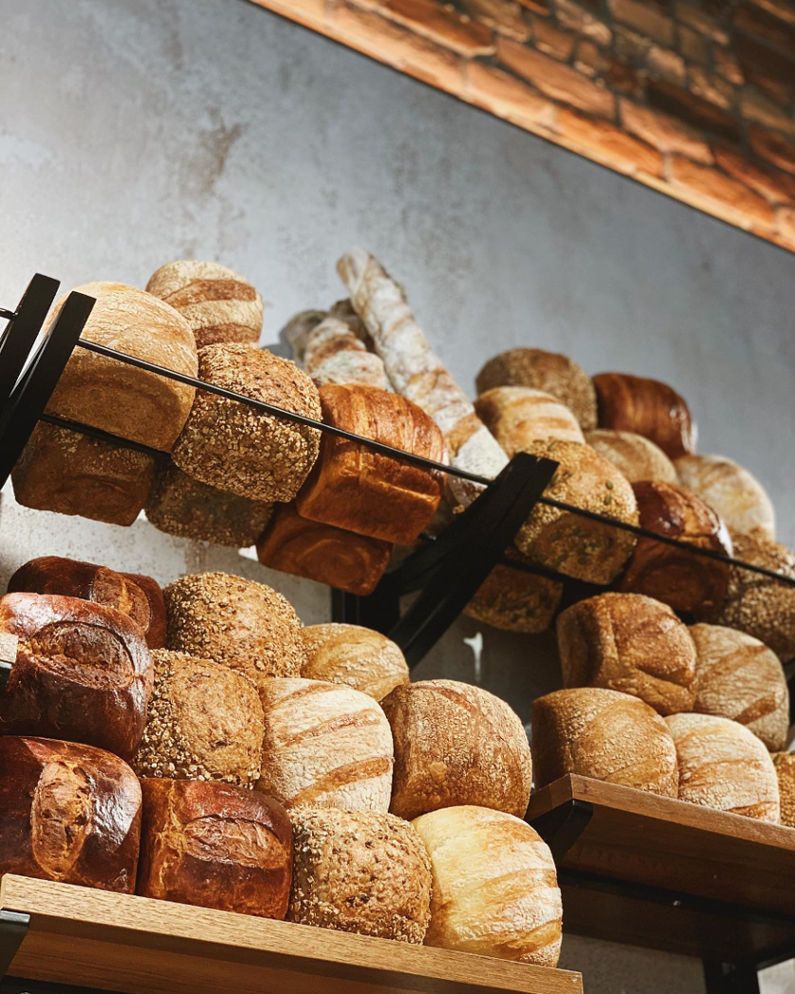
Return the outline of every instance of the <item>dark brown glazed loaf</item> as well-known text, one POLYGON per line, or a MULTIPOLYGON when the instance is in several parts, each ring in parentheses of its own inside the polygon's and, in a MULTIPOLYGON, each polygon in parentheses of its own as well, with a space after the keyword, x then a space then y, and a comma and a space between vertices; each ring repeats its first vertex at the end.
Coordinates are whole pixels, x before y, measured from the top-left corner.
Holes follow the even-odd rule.
POLYGON ((0 632, 19 638, 17 656, 0 699, 0 730, 12 734, 40 734, 85 743, 107 749, 126 759, 133 757, 143 732, 153 677, 151 657, 140 630, 129 617, 116 610, 73 597, 13 592, 0 599, 0 632))
POLYGON ((141 789, 137 778, 127 764, 113 754, 88 746, 48 739, 0 736, 0 874, 12 873, 126 893, 134 893, 139 849, 141 813, 141 789))
POLYGON ((668 385, 656 380, 623 373, 602 373, 592 377, 597 395, 599 424, 600 428, 634 432, 648 438, 659 446, 672 460, 695 450, 696 429, 686 401, 668 385))
POLYGON ((218 783, 154 779, 143 779, 142 783, 144 810, 140 867, 136 893, 148 897, 283 920, 289 905, 293 860, 291 823, 286 812, 279 803, 265 795, 218 783))

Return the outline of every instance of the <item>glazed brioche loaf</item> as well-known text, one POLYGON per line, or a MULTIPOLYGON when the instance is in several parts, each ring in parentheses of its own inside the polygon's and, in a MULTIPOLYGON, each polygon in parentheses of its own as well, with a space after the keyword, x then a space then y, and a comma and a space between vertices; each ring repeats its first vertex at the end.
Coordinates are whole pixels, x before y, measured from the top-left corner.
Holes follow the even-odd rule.
POLYGON ((152 274, 145 288, 148 292, 163 300, 180 313, 191 328, 198 348, 221 342, 257 343, 262 328, 263 304, 259 293, 248 281, 227 267, 215 262, 192 260, 178 260, 164 264, 152 274))
POLYGON ((532 710, 532 736, 536 786, 541 787, 569 773, 636 788, 664 796, 676 797, 678 789, 677 757, 672 736, 663 719, 648 705, 638 698, 606 688, 577 688, 557 691, 535 699, 532 710))
POLYGON ((779 785, 780 801, 780 814, 781 824, 795 828, 795 754, 788 752, 777 752, 772 757, 779 785))
POLYGON ((429 924, 432 881, 430 863, 422 840, 410 824, 390 814, 308 807, 291 810, 295 855, 292 893, 289 918, 299 923, 418 944, 422 944, 429 924))
POLYGON ((131 769, 119 757, 93 747, 43 738, 23 738, 6 735, 0 737, 0 874, 11 873, 125 893, 134 892, 139 852, 141 812, 141 788, 131 769))
POLYGON ((782 665, 775 653, 758 640, 739 631, 721 626, 699 624, 689 627, 697 655, 694 711, 730 718, 746 726, 759 737, 770 751, 780 750, 785 747, 789 725, 789 693, 782 665))
POLYGON ((154 671, 154 686, 142 739, 131 764, 139 776, 176 779, 223 781, 241 787, 251 787, 260 777, 264 729, 262 708, 256 688, 246 676, 211 660, 194 658, 184 653, 160 650, 153 653, 154 671))
POLYGON ((675 742, 679 769, 679 799, 719 810, 777 823, 780 819, 780 800, 776 772, 769 754, 762 742, 747 728, 727 718, 704 714, 675 714, 665 719, 675 742))
MULTIPOLYGON (((499 564, 492 569, 464 610, 468 617, 501 630, 530 634, 536 634, 548 629, 559 606, 563 592, 562 584, 550 578, 499 564)), ((522 557, 512 550, 507 550, 506 557, 521 563, 522 557)))
POLYGON ((509 387, 514 386, 531 388, 549 393, 573 413, 584 432, 596 427, 596 395, 591 379, 580 366, 564 355, 531 348, 515 348, 499 354, 488 361, 476 377, 477 392, 481 394, 496 387, 509 387))
POLYGON ((305 627, 302 631, 306 652, 306 660, 300 674, 306 678, 348 685, 380 701, 397 686, 409 682, 409 670, 403 653, 395 643, 380 633, 358 625, 331 623, 305 627))
POLYGON ((288 909, 292 870, 292 836, 289 818, 283 808, 273 799, 224 784, 146 778, 142 783, 144 809, 141 860, 136 893, 148 897, 283 920, 288 909))
MULTIPOLYGON (((185 422, 196 394, 194 387, 77 347, 72 354, 50 398, 47 411, 163 451, 170 451, 185 422)), ((147 292, 120 283, 92 282, 74 289, 97 299, 80 337, 193 378, 197 373, 196 341, 188 323, 173 307, 147 292)), ((52 320, 57 316, 63 303, 63 299, 56 304, 52 320)))
POLYGON ((687 628, 668 606, 645 596, 619 593, 607 593, 577 602, 559 615, 557 626, 558 645, 564 684, 568 687, 603 687, 637 696, 663 715, 693 709, 695 697, 696 649, 687 628))
POLYGON ((439 808, 465 804, 476 804, 523 816, 527 808, 532 780, 532 764, 527 738, 520 720, 506 703, 481 688, 450 680, 429 680, 398 686, 383 700, 382 705, 391 726, 394 741, 395 763, 391 810, 396 815, 409 819, 439 808))
POLYGON ((657 380, 621 373, 601 373, 592 378, 596 390, 598 409, 598 427, 633 432, 648 438, 659 446, 672 460, 695 450, 696 428, 685 400, 668 385, 657 380))
POLYGON ((475 410, 510 458, 519 451, 527 451, 535 441, 553 438, 574 442, 584 442, 584 436, 573 413, 550 394, 526 387, 512 387, 502 386, 493 388, 479 395, 475 403, 475 410))
POLYGON ((181 576, 165 588, 168 617, 167 648, 224 664, 245 674, 257 684, 274 675, 298 675, 306 659, 300 620, 291 605, 281 594, 264 584, 220 572, 181 576))
POLYGON ((675 484, 680 480, 673 462, 652 440, 634 432, 609 429, 597 429, 586 433, 584 441, 615 465, 631 483, 647 480, 652 480, 675 484))
POLYGON ((748 471, 726 457, 713 455, 691 455, 680 457, 676 462, 676 467, 681 483, 699 496, 720 515, 730 529, 745 533, 759 533, 761 537, 771 540, 775 540, 775 513, 769 497, 759 481, 748 471))
POLYGON ((412 823, 429 852, 433 876, 431 922, 425 941, 427 945, 552 967, 557 964, 561 945, 562 907, 554 863, 549 848, 532 827, 512 815, 478 806, 455 806, 424 814, 412 823))
POLYGON ((262 760, 262 776, 255 788, 277 798, 288 807, 337 807, 353 810, 386 812, 389 807, 394 757, 392 735, 384 713, 373 698, 350 687, 301 678, 274 678, 261 681, 259 687, 264 713, 265 730, 262 760))

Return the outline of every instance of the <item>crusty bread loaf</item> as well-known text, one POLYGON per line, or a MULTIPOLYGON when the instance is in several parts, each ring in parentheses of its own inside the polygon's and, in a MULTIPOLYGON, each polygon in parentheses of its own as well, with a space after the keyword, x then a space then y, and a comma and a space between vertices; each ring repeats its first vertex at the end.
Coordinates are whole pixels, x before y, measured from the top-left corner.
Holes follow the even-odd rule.
POLYGON ((425 941, 427 945, 552 967, 557 964, 561 945, 562 903, 551 851, 532 827, 512 815, 482 807, 466 805, 446 808, 422 815, 412 823, 429 851, 433 876, 431 922, 425 941))
POLYGON ((287 806, 339 807, 354 810, 386 812, 389 807, 394 757, 392 737, 388 723, 379 705, 368 695, 349 687, 308 679, 273 678, 261 681, 259 688, 264 712, 265 731, 262 760, 262 774, 256 789, 274 796, 287 806))
POLYGON ((142 783, 144 809, 141 856, 137 893, 142 896, 283 920, 288 909, 292 869, 292 836, 289 818, 285 810, 272 798, 224 784, 146 778, 142 783))
POLYGON ((533 388, 551 394, 574 414, 584 432, 596 427, 596 397, 594 387, 588 374, 572 360, 563 355, 532 348, 515 348, 499 354, 488 361, 478 374, 475 382, 479 394, 496 387, 507 386, 517 386, 533 388))
POLYGON ((362 596, 372 593, 389 565, 392 544, 320 523, 306 520, 297 513, 293 504, 284 504, 277 507, 266 530, 257 542, 257 556, 262 564, 273 569, 307 578, 332 587, 362 596))
POLYGON ((775 540, 775 513, 771 500, 759 481, 749 471, 724 456, 690 454, 676 460, 676 467, 681 483, 699 496, 721 516, 730 529, 745 533, 758 532, 762 538, 775 540))
POLYGON ((146 290, 175 308, 186 320, 194 335, 198 348, 221 342, 257 343, 262 328, 263 306, 261 296, 249 282, 232 270, 216 262, 189 260, 178 260, 165 264, 155 271, 147 283, 146 290))
POLYGON ((283 332, 293 349, 293 358, 319 386, 327 383, 348 384, 362 384, 388 390, 390 386, 381 357, 367 350, 367 346, 349 321, 321 312, 304 312, 288 323, 283 332), (319 319, 313 320, 315 313, 319 319))
MULTIPOLYGON (((199 391, 184 428, 173 449, 173 461, 188 475, 206 484, 251 500, 265 502, 293 500, 318 456, 319 430, 267 414, 245 404, 204 391, 199 391)), ((292 363, 267 351, 240 344, 215 344, 201 349, 199 355, 199 377, 209 383, 314 419, 320 419, 320 406, 316 388, 310 379, 292 363)))
MULTIPOLYGON (((492 569, 464 610, 467 616, 498 629, 529 634, 537 634, 548 629, 559 606, 564 589, 560 582, 547 577, 500 564, 492 569)), ((522 558, 513 550, 507 550, 506 557, 521 563, 522 558)))
POLYGON ((394 740, 395 764, 391 811, 398 816, 410 819, 435 809, 463 804, 476 804, 523 816, 527 808, 532 780, 531 756, 526 734, 519 718, 506 703, 482 688, 450 680, 429 680, 399 686, 383 700, 382 705, 391 726, 394 740))
POLYGON ((139 776, 191 780, 218 780, 242 787, 251 787, 259 779, 264 731, 262 707, 254 684, 243 674, 211 660, 195 658, 184 653, 160 650, 153 652, 154 670, 154 686, 142 739, 131 765, 139 776))
POLYGON ((264 584, 220 572, 182 576, 164 588, 168 610, 167 648, 201 658, 208 658, 242 672, 257 684, 270 676, 299 674, 305 659, 305 650, 301 634, 301 623, 295 611, 283 595, 264 584))
MULTIPOLYGON (((713 609, 722 603, 727 594, 730 568, 728 563, 690 553, 680 548, 648 538, 640 537, 619 584, 619 590, 645 594, 669 605, 678 612, 694 616, 713 609)), ((641 526, 660 534, 728 557, 732 555, 732 543, 729 533, 720 517, 698 497, 680 487, 660 482, 644 481, 633 485, 638 507, 641 526)))
MULTIPOLYGON (((621 570, 636 544, 632 533, 553 507, 538 504, 516 536, 516 545, 530 560, 569 576, 599 584, 610 582, 621 570)), ((560 464, 544 495, 631 524, 637 524, 637 508, 630 484, 613 464, 586 445, 559 439, 533 443, 532 454, 556 461, 560 464)))
POLYGON ((18 503, 27 507, 83 517, 112 524, 128 526, 134 522, 142 510, 153 483, 156 462, 152 456, 40 421, 34 429, 12 472, 13 492, 18 503))
POLYGON ((306 652, 306 661, 300 674, 306 678, 344 684, 369 695, 380 701, 398 685, 409 682, 409 670, 403 653, 395 643, 380 633, 358 625, 331 623, 306 627, 302 631, 306 652))
MULTIPOLYGON (((169 451, 185 423, 195 395, 194 387, 77 347, 72 354, 49 400, 47 410, 52 413, 164 451, 169 451)), ((119 283, 93 282, 74 288, 79 292, 97 299, 80 337, 191 377, 197 375, 197 356, 195 339, 187 322, 173 307, 145 291, 119 283)), ((53 321, 64 302, 60 300, 53 314, 53 321)))
POLYGON ((0 874, 12 873, 126 893, 134 892, 138 860, 141 813, 141 788, 132 770, 119 757, 94 747, 41 738, 23 738, 5 735, 0 738, 0 874))
POLYGON ((137 747, 144 727, 153 678, 152 661, 141 630, 128 616, 117 610, 74 597, 15 593, 0 598, 0 632, 18 638, 17 656, 0 699, 0 728, 14 734, 39 734, 95 745, 129 760, 137 747))
POLYGON ((632 484, 644 480, 654 480, 675 484, 679 481, 676 468, 667 455, 652 440, 634 432, 609 429, 599 429, 585 433, 585 442, 615 465, 632 484))
POLYGON ((658 445, 672 460, 695 450, 696 428, 685 400, 668 385, 657 380, 621 373, 603 373, 592 377, 597 396, 599 427, 632 432, 645 436, 658 445))
POLYGON ((535 441, 553 438, 583 443, 584 436, 573 413, 550 394, 527 387, 511 386, 493 387, 480 395, 475 402, 475 410, 510 458, 520 451, 527 451, 535 441))
POLYGON ((704 714, 675 714, 665 719, 675 742, 679 769, 679 799, 723 811, 777 823, 780 819, 780 800, 776 772, 769 754, 762 742, 747 728, 727 718, 704 714))
POLYGON ((785 747, 789 725, 789 693, 783 668, 776 654, 760 641, 737 630, 715 625, 697 624, 689 628, 697 653, 694 711, 730 718, 746 726, 760 738, 770 751, 780 750, 785 747))
POLYGON ((795 753, 787 752, 777 752, 772 757, 777 776, 780 796, 780 816, 781 824, 795 828, 795 753))
POLYGON ((604 687, 639 697, 662 715, 693 710, 695 695, 693 684, 696 672, 696 650, 687 628, 668 606, 646 596, 621 593, 607 593, 574 603, 559 616, 557 624, 558 643, 564 687, 604 687))
POLYGON ((250 500, 209 486, 185 474, 173 463, 162 464, 156 475, 154 485, 145 506, 145 512, 150 523, 160 530, 177 536, 240 548, 252 547, 263 531, 272 513, 273 507, 271 503, 250 500))
POLYGON ((569 773, 636 788, 664 796, 676 797, 678 789, 676 753, 672 737, 663 719, 648 705, 638 698, 606 688, 577 688, 557 691, 535 699, 532 710, 532 736, 536 786, 541 787, 569 773))
POLYGON ((293 829, 295 855, 292 893, 289 918, 299 923, 418 944, 422 944, 429 924, 432 881, 430 862, 422 840, 410 824, 392 815, 367 811, 350 811, 310 807, 293 809, 290 813, 293 829))
POLYGON ((165 646, 167 622, 165 600, 161 585, 152 577, 147 575, 134 573, 122 573, 125 580, 134 584, 142 590, 149 604, 149 624, 145 633, 148 646, 152 649, 161 648, 165 646))

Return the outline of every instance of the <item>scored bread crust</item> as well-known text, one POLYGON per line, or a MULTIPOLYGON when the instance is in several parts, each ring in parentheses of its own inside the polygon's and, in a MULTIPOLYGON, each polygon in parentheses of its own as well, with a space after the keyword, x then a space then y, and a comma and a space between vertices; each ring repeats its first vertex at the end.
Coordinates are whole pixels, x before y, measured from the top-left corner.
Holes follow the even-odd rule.
POLYGON ((726 457, 714 455, 700 455, 692 454, 677 459, 676 467, 681 483, 698 495, 722 517, 730 529, 745 533, 757 532, 764 538, 775 540, 775 513, 771 500, 762 485, 750 472, 726 457))
POLYGON ((305 627, 302 634, 306 648, 306 661, 301 672, 301 677, 348 685, 380 701, 398 685, 409 682, 410 674, 404 655, 396 644, 380 633, 358 625, 335 623, 329 623, 305 627))
POLYGON ((585 442, 610 461, 633 483, 645 480, 652 480, 675 484, 680 481, 674 464, 664 452, 654 442, 642 435, 633 432, 608 429, 597 429, 585 433, 585 442))
POLYGON ((475 410, 510 458, 519 451, 527 451, 536 440, 554 438, 581 443, 585 441, 582 431, 573 413, 549 393, 526 387, 494 387, 479 396, 475 402, 475 410))

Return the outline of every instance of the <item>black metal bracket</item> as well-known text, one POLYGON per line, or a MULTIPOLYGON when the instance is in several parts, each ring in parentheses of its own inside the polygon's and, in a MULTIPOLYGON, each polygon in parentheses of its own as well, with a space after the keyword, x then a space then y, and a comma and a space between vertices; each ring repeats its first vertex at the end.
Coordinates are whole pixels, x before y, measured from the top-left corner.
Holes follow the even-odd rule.
POLYGON ((593 804, 572 797, 565 805, 559 806, 531 820, 530 823, 549 847, 557 865, 577 841, 589 823, 593 814, 593 804))
POLYGON ((0 980, 4 977, 9 970, 26 935, 30 921, 29 914, 3 910, 0 910, 0 980))
POLYGON ((0 312, 0 318, 8 321, 0 339, 0 418, 4 415, 8 403, 46 318, 59 286, 59 281, 37 273, 31 280, 15 312, 4 309, 0 312))
POLYGON ((759 994, 760 990, 757 966, 754 962, 746 961, 731 963, 706 960, 703 963, 706 994, 759 994))

